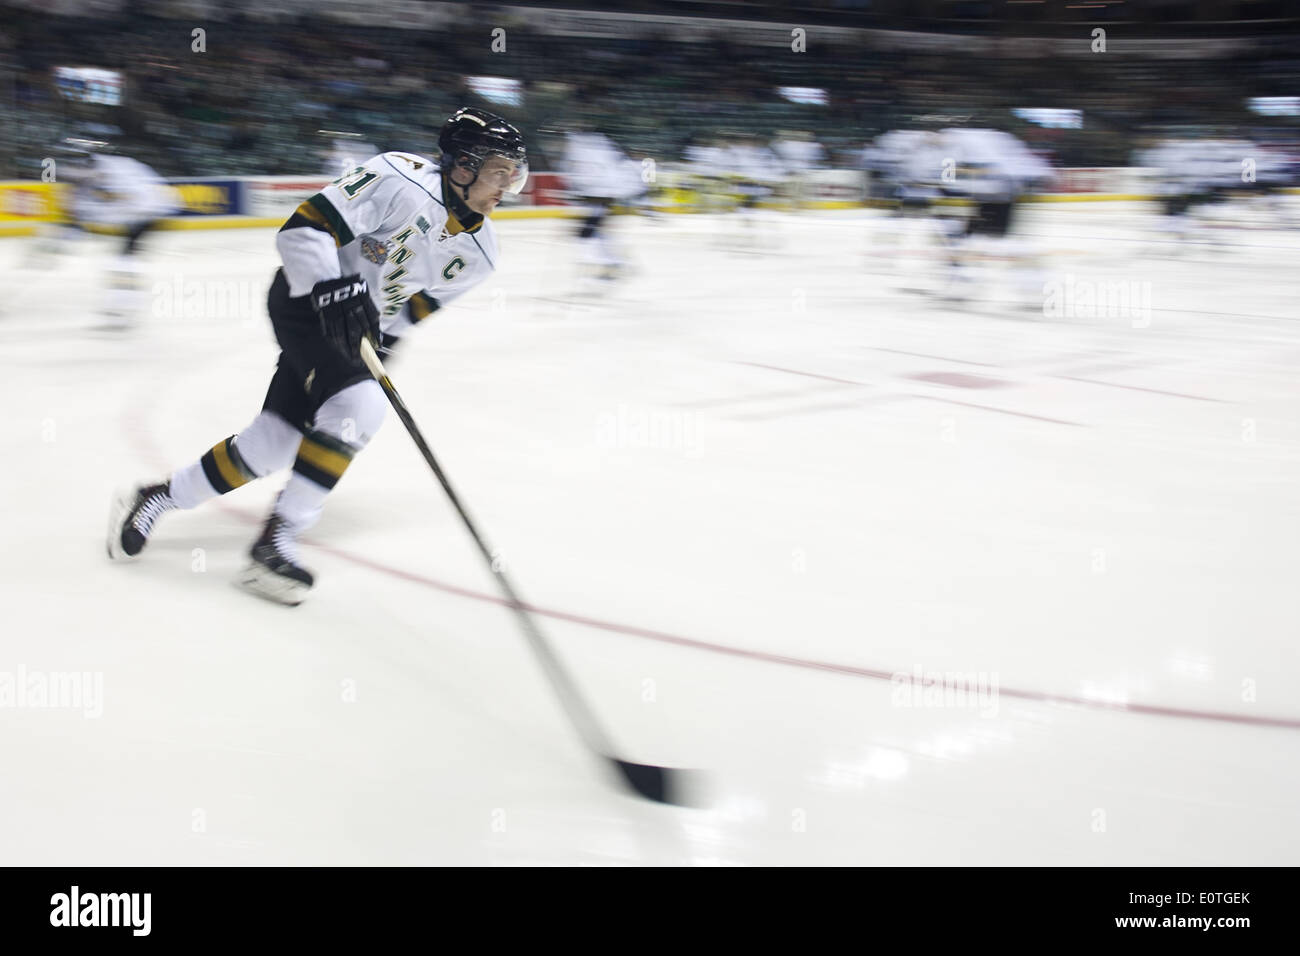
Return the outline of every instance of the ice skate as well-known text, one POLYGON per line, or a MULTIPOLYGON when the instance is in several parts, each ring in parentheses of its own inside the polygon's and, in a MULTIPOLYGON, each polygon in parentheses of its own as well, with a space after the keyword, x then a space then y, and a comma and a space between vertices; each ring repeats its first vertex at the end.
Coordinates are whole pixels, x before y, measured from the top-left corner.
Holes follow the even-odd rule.
POLYGON ((107 543, 108 554, 111 559, 118 560, 135 557, 142 551, 152 531, 154 523, 160 515, 177 507, 170 495, 169 484, 165 482, 121 491, 114 498, 110 512, 107 543))
POLYGON ((250 550, 250 561, 238 579, 239 586, 256 595, 278 603, 293 606, 301 604, 314 582, 313 575, 298 563, 295 535, 283 518, 274 514, 268 520, 261 535, 250 550))

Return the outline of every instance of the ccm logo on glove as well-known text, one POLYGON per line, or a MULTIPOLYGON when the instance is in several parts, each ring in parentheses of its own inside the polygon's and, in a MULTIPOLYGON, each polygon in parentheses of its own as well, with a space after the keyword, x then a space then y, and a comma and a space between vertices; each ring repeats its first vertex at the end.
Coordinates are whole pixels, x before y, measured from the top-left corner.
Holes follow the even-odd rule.
POLYGON ((312 306, 319 318, 322 335, 341 356, 352 363, 360 362, 360 348, 363 340, 369 339, 374 347, 378 348, 382 337, 378 310, 368 290, 367 284, 358 274, 322 281, 313 287, 311 295, 312 306))
POLYGON ((368 286, 364 280, 357 280, 352 282, 350 286, 346 286, 323 292, 316 296, 314 302, 314 307, 317 311, 330 304, 344 301, 355 296, 368 294, 368 286))

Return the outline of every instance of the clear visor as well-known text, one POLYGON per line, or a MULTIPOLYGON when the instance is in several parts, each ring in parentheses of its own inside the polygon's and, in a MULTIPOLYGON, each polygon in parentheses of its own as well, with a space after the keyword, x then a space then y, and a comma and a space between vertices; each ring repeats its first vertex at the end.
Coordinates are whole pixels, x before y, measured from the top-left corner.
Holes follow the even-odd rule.
POLYGON ((528 178, 529 168, 526 160, 517 160, 498 155, 491 155, 483 164, 479 171, 478 181, 509 194, 518 195, 524 187, 528 178))

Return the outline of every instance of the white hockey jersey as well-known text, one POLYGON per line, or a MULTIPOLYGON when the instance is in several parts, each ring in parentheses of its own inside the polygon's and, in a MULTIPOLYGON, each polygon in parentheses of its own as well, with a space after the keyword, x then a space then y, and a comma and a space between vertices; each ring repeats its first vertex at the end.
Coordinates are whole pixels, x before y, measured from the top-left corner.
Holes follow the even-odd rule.
POLYGON ((631 161, 606 135, 596 132, 570 132, 567 136, 563 167, 570 190, 575 196, 618 200, 630 198, 644 191, 644 185, 639 174, 640 166, 631 161))
POLYGON ((162 178, 145 164, 125 156, 94 154, 89 168, 76 178, 71 204, 75 219, 84 222, 121 225, 157 219, 178 212, 177 195, 162 178))
POLYGON ((683 162, 688 163, 691 173, 701 176, 725 176, 729 171, 729 162, 727 150, 721 146, 706 144, 693 144, 684 148, 682 155, 683 162))
POLYGON ((812 139, 780 139, 770 144, 773 150, 787 169, 795 173, 824 168, 826 164, 826 150, 822 144, 812 139))
POLYGON ((298 213, 325 230, 304 227, 283 229, 276 238, 291 296, 307 295, 317 282, 358 273, 366 282, 380 313, 382 331, 398 336, 430 310, 446 304, 485 280, 496 267, 499 248, 492 221, 486 217, 466 228, 444 202, 442 176, 439 166, 421 155, 389 151, 376 156, 326 187, 298 208, 298 213), (423 309, 408 310, 403 306, 415 296, 423 309))
POLYGON ((772 149, 766 146, 741 143, 730 147, 727 153, 726 164, 730 171, 743 178, 762 183, 777 183, 785 177, 786 170, 772 149))
POLYGON ((1053 169, 1015 136, 999 130, 968 128, 950 128, 941 131, 935 157, 943 156, 956 178, 953 182, 940 171, 939 182, 945 184, 945 191, 961 194, 983 201, 1013 201, 1030 188, 1051 182, 1053 169))
POLYGON ((901 199, 926 199, 937 198, 939 194, 938 184, 943 173, 945 157, 939 135, 934 132, 919 130, 892 130, 880 135, 866 152, 866 160, 888 192, 901 199))

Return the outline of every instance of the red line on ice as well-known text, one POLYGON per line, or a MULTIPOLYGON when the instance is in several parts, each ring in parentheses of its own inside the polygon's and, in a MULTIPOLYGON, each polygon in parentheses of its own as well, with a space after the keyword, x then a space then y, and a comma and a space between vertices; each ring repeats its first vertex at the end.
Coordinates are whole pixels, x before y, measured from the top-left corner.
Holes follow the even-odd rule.
MULTIPOLYGON (((800 658, 719 644, 660 631, 524 603, 525 609, 540 616, 601 630, 734 657, 892 683, 895 674, 911 678, 907 673, 800 658)), ((1002 687, 997 692, 1001 696, 1040 703, 1075 706, 1091 709, 1239 723, 1251 725, 1300 729, 1300 719, 1294 719, 1118 702, 1002 687)), ((509 603, 502 597, 446 583, 427 576, 387 565, 345 550, 309 541, 315 547, 335 557, 372 570, 458 596, 509 607, 509 603)), ((245 512, 238 512, 252 523, 260 523, 261 518, 245 512)))
MULTIPOLYGON (((540 616, 602 630, 733 657, 892 683, 895 674, 908 676, 906 672, 861 667, 774 654, 757 650, 724 645, 563 611, 525 604, 525 608, 540 616)), ((998 692, 1001 696, 1040 703, 1073 706, 1089 709, 1293 729, 1300 729, 1300 719, 1251 715, 1099 700, 1003 687, 998 692)), ((387 565, 345 550, 313 542, 308 539, 306 543, 338 558, 386 575, 426 586, 452 595, 509 607, 505 598, 442 582, 430 577, 387 565)), ((145 405, 138 397, 123 415, 123 428, 128 440, 152 468, 161 473, 168 468, 147 427, 147 411, 157 407, 155 394, 153 405, 145 405)), ((216 499, 217 507, 253 525, 260 525, 263 517, 216 499)))

